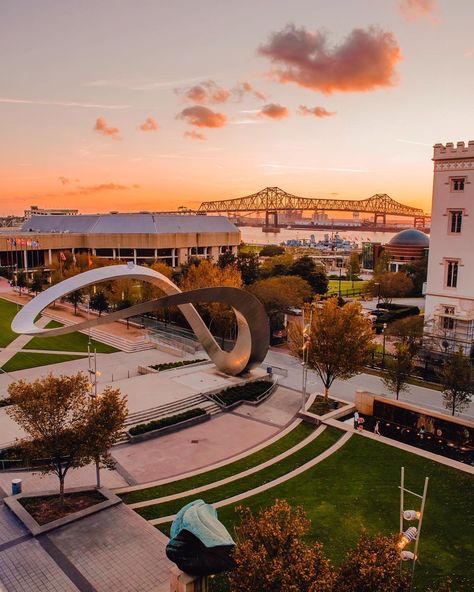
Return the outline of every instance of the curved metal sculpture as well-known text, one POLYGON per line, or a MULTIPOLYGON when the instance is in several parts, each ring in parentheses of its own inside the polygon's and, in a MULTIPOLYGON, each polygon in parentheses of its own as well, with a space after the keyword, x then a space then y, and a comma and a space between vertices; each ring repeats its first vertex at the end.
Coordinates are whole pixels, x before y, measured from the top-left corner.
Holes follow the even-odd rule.
POLYGON ((150 268, 129 264, 104 267, 87 271, 67 279, 49 288, 34 298, 19 311, 12 322, 12 331, 21 334, 44 336, 54 336, 82 330, 124 318, 152 311, 158 308, 169 306, 178 306, 195 333, 206 352, 219 370, 230 375, 236 375, 256 367, 264 360, 269 346, 269 325, 268 318, 261 302, 253 295, 239 288, 227 287, 205 288, 183 292, 168 278, 150 268), (34 322, 43 309, 55 301, 70 293, 88 286, 117 279, 136 279, 149 282, 161 289, 166 296, 100 317, 69 326, 51 329, 46 329, 36 326, 34 322), (217 302, 231 306, 237 319, 238 334, 234 347, 230 352, 222 351, 192 303, 217 302))
POLYGON ((234 569, 236 565, 231 554, 236 544, 225 527, 218 519, 216 509, 202 500, 196 500, 181 508, 171 526, 170 533, 171 538, 166 548, 167 557, 177 565, 182 571, 195 576, 206 576, 234 569))

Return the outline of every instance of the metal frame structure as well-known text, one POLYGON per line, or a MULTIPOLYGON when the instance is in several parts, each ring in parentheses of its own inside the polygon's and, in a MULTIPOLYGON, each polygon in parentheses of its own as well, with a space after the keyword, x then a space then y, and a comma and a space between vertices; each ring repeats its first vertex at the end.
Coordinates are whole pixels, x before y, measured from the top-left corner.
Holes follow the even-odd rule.
POLYGON ((290 194, 277 187, 267 187, 259 192, 239 198, 202 202, 197 213, 223 213, 252 212, 266 212, 266 225, 269 225, 270 216, 273 216, 273 221, 276 227, 279 211, 298 210, 320 210, 374 213, 374 224, 380 219, 385 223, 387 215, 394 216, 406 216, 413 217, 415 226, 424 225, 427 214, 421 209, 399 203, 386 194, 376 194, 366 199, 360 200, 350 200, 311 198, 301 197, 290 194))
POLYGON ((429 478, 425 477, 423 492, 421 495, 406 488, 405 487, 405 468, 401 466, 401 479, 399 488, 400 490, 400 535, 402 535, 404 528, 404 512, 405 492, 421 500, 420 514, 418 521, 417 533, 415 538, 414 557, 412 561, 411 584, 410 589, 412 588, 413 584, 415 568, 418 557, 417 556, 425 507, 429 482, 429 478))
POLYGON ((44 336, 62 335, 152 311, 158 308, 177 305, 195 333, 206 352, 219 370, 229 375, 237 375, 259 366, 268 352, 270 331, 268 317, 262 304, 255 296, 239 288, 229 287, 219 287, 205 288, 183 292, 168 278, 150 268, 130 264, 110 266, 90 270, 67 279, 45 290, 24 306, 17 314, 12 322, 12 331, 21 334, 44 336), (36 326, 34 321, 45 307, 68 294, 89 286, 118 279, 136 279, 148 282, 160 288, 166 296, 76 324, 52 329, 46 329, 36 326), (218 302, 231 306, 236 316, 238 331, 234 347, 231 352, 222 351, 192 303, 206 303, 218 302))

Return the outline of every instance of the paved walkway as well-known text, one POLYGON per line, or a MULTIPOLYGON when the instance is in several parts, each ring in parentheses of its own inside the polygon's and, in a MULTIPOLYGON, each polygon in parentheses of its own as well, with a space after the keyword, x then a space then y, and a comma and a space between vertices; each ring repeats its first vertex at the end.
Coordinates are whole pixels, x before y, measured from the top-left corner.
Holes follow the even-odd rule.
MULTIPOLYGON (((28 335, 20 335, 4 348, 0 352, 0 367, 4 366, 15 354, 22 350, 33 337, 28 335)), ((41 327, 45 327, 49 320, 48 318, 43 317, 37 321, 37 325, 41 327)), ((44 353, 49 353, 47 352, 41 352, 44 353)))
POLYGON ((160 532, 123 504, 102 511, 38 537, 32 537, 4 504, 0 500, 0 590, 11 592, 168 592, 170 563, 165 554, 166 539, 160 532))

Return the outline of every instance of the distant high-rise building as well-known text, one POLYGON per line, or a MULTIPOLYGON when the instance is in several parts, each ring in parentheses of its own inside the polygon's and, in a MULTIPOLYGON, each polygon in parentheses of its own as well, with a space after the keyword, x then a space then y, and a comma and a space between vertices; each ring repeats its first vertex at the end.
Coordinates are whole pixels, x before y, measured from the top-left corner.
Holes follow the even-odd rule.
POLYGON ((461 347, 466 355, 474 356, 474 172, 474 141, 470 141, 467 146, 463 142, 434 145, 434 174, 431 229, 425 315, 427 323, 425 333, 425 344, 431 349, 447 352, 455 350, 461 347))

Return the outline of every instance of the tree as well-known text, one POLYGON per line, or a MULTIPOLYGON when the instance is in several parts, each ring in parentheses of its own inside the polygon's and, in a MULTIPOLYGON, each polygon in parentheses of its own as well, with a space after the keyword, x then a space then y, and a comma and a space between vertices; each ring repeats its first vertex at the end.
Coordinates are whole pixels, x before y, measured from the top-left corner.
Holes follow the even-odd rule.
POLYGON ((255 282, 258 277, 260 264, 258 257, 255 253, 251 253, 239 252, 237 258, 237 267, 241 274, 242 280, 245 285, 249 285, 255 282))
POLYGON ((292 509, 286 500, 277 500, 272 507, 260 510, 256 517, 249 508, 237 507, 240 518, 240 525, 236 527, 237 546, 234 552, 234 558, 238 567, 227 575, 230 585, 230 592, 329 592, 333 589, 334 569, 326 557, 320 544, 316 544, 311 547, 303 541, 304 535, 308 532, 310 524, 302 508, 292 509))
POLYGON ((26 433, 28 437, 20 441, 19 445, 25 456, 32 463, 37 459, 50 459, 50 462, 40 464, 39 469, 44 473, 56 474, 59 480, 60 501, 64 504, 64 483, 68 470, 85 466, 96 459, 108 468, 114 467, 108 451, 123 428, 127 413, 126 401, 118 389, 106 388, 95 402, 91 401, 88 378, 82 372, 74 375, 56 377, 51 374, 30 383, 21 380, 9 385, 8 392, 12 405, 8 407, 7 413, 13 418, 26 433))
POLYGON ((316 294, 326 294, 328 287, 328 278, 324 267, 318 264, 310 256, 303 256, 294 261, 289 268, 289 275, 297 275, 308 282, 316 294))
POLYGON ((456 412, 460 413, 468 406, 474 393, 474 381, 472 375, 472 365, 470 359, 464 355, 461 347, 456 351, 447 355, 440 372, 440 381, 442 386, 443 398, 443 403, 446 408, 451 410, 453 417, 456 412))
POLYGON ((388 389, 396 394, 396 398, 398 401, 400 393, 407 390, 408 380, 413 370, 413 356, 407 343, 401 342, 395 344, 395 353, 386 360, 386 372, 382 377, 382 381, 388 389))
POLYGON ((275 256, 268 259, 261 265, 259 273, 260 277, 263 279, 271 277, 276 276, 290 275, 290 269, 294 261, 294 257, 289 252, 284 254, 275 256))
POLYGON ((383 303, 390 304, 393 298, 400 298, 408 295, 413 289, 413 281, 402 271, 398 272, 387 272, 380 274, 374 276, 367 286, 367 291, 377 298, 379 295, 383 303))
POLYGON ((312 294, 311 288, 308 282, 297 276, 277 276, 257 281, 247 289, 262 302, 269 317, 272 330, 282 328, 281 318, 285 312, 292 308, 300 308, 306 300, 310 299, 312 294))
POLYGON ((222 268, 223 269, 229 266, 234 266, 237 262, 237 258, 233 252, 229 250, 227 250, 219 256, 217 263, 218 267, 222 268))
MULTIPOLYGON (((335 379, 346 380, 359 373, 370 360, 374 347, 373 340, 374 334, 371 320, 362 314, 361 305, 357 302, 348 303, 341 307, 338 306, 337 298, 333 297, 313 307, 312 320, 308 335, 306 353, 309 367, 314 368, 325 386, 325 397, 328 398, 330 388, 335 379)), ((303 353, 302 347, 304 342, 303 327, 299 322, 290 324, 290 348, 294 354, 302 359, 303 353)))
POLYGON ((402 343, 406 344, 409 348, 411 355, 414 356, 418 353, 421 348, 423 342, 424 316, 418 315, 397 320, 390 324, 387 329, 386 334, 397 338, 402 343))
POLYGON ((108 311, 109 305, 106 295, 103 291, 98 291, 90 297, 90 308, 98 312, 100 317, 102 313, 108 311))
POLYGON ((83 303, 84 301, 84 294, 82 290, 77 290, 75 291, 70 293, 66 296, 65 300, 74 306, 74 315, 77 315, 77 309, 78 305, 83 303))
POLYGON ((388 251, 383 250, 378 257, 374 267, 374 275, 379 275, 383 273, 388 272, 391 259, 391 257, 388 251))
POLYGON ((360 260, 359 254, 356 252, 352 252, 349 259, 347 266, 347 273, 352 281, 357 280, 361 271, 360 260))
POLYGON ((46 282, 44 270, 40 269, 42 270, 36 270, 33 274, 32 282, 31 283, 30 287, 31 289, 35 294, 36 295, 43 290, 43 287, 46 282))
MULTIPOLYGON (((181 288, 186 291, 213 286, 218 287, 222 286, 237 287, 242 287, 242 281, 240 273, 236 266, 229 266, 222 269, 210 260, 202 260, 198 266, 193 266, 189 267, 186 274, 181 281, 181 288)), ((200 305, 200 307, 208 317, 209 323, 213 323, 212 327, 220 334, 223 343, 225 335, 229 331, 235 323, 235 316, 232 310, 229 306, 218 303, 208 303, 200 305)))
POLYGON ((260 258, 261 257, 273 257, 279 255, 281 255, 285 253, 285 248, 279 245, 275 245, 271 244, 273 245, 267 245, 262 248, 259 253, 260 258))
POLYGON ((16 284, 19 288, 19 292, 20 298, 22 293, 22 288, 24 288, 28 286, 28 280, 24 271, 18 271, 17 274, 16 280, 16 284))
POLYGON ((409 582, 406 573, 400 571, 400 551, 397 545, 398 540, 396 536, 389 537, 380 535, 376 535, 372 537, 363 534, 355 548, 349 551, 344 561, 339 569, 337 578, 333 589, 338 592, 403 592, 408 589, 409 582))
POLYGON ((428 257, 426 256, 421 259, 416 261, 411 262, 404 266, 403 270, 408 276, 412 280, 414 287, 412 292, 413 296, 422 296, 423 285, 427 280, 428 257))

